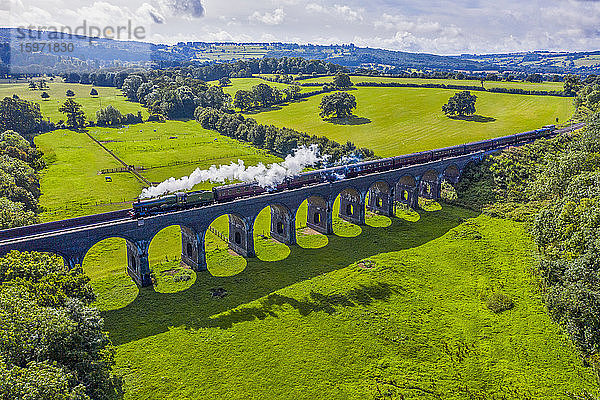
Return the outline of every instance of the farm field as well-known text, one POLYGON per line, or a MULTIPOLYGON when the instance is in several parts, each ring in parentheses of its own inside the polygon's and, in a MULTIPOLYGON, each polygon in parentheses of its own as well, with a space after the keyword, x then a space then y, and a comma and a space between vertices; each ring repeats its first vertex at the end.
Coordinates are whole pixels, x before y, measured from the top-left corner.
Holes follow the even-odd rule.
POLYGON ((97 110, 110 104, 121 111, 124 114, 142 112, 144 118, 148 117, 147 111, 138 103, 130 102, 124 97, 119 89, 112 87, 95 87, 99 94, 99 97, 91 97, 89 93, 94 86, 79 84, 47 81, 49 88, 41 90, 30 90, 27 83, 8 83, 0 84, 0 98, 9 97, 16 93, 23 100, 33 101, 39 103, 43 117, 55 122, 66 119, 65 115, 59 112, 58 108, 63 104, 66 99, 66 90, 71 89, 75 94, 73 100, 82 105, 82 108, 85 113, 88 120, 95 120, 97 110), (45 90, 51 97, 47 100, 42 100, 40 96, 45 90))
POLYGON ((451 119, 442 113, 441 108, 456 91, 452 90, 423 88, 359 88, 349 92, 356 97, 357 107, 351 120, 327 121, 320 119, 318 106, 324 95, 313 96, 303 101, 295 102, 275 110, 251 114, 260 123, 290 128, 318 135, 322 135, 342 143, 352 140, 357 146, 372 148, 376 155, 384 157, 426 150, 507 135, 538 128, 544 125, 555 123, 555 118, 564 123, 573 113, 572 99, 547 96, 532 96, 477 92, 476 113, 479 117, 474 120, 451 119))
MULTIPOLYGON (((267 81, 263 79, 259 78, 251 77, 253 78, 231 78, 231 85, 223 87, 223 91, 228 94, 230 94, 233 98, 238 90, 251 90, 253 86, 257 86, 257 85, 262 83, 267 84, 272 87, 275 87, 281 90, 288 88, 290 85, 282 83, 267 81)), ((300 92, 305 92, 314 91, 316 88, 306 87, 302 87, 300 92)), ((209 81, 208 84, 213 85, 219 85, 219 81, 209 81)))
MULTIPOLYGON (((119 163, 85 134, 68 130, 58 130, 35 137, 35 143, 44 153, 49 167, 42 171, 40 181, 42 192, 39 204, 46 210, 41 216, 44 221, 73 217, 131 207, 131 202, 140 194, 144 184, 128 173, 99 174, 100 170, 123 167, 119 163), (113 182, 107 182, 104 176, 110 176, 113 182)), ((204 168, 214 164, 226 164, 241 159, 251 166, 259 162, 272 163, 280 159, 244 144, 204 129, 194 121, 169 121, 165 123, 148 123, 132 125, 127 128, 90 128, 89 133, 129 164, 155 167, 141 173, 150 180, 159 182, 173 176, 178 178, 188 174, 198 167, 204 168), (174 165, 175 160, 181 164, 174 165)))
POLYGON ((563 394, 587 388, 591 379, 570 344, 547 315, 529 270, 533 264, 534 246, 519 223, 477 215, 469 211, 444 205, 440 211, 399 214, 399 218, 376 217, 367 226, 337 225, 336 235, 327 237, 327 245, 318 249, 292 245, 285 257, 273 261, 249 260, 236 271, 201 272, 184 284, 170 284, 176 253, 159 254, 161 244, 178 242, 173 228, 151 245, 150 258, 163 259, 157 288, 139 289, 116 278, 124 272, 100 271, 86 258, 84 266, 100 296, 98 303, 117 349, 117 365, 125 380, 126 399, 222 397, 233 399, 257 398, 348 399, 374 398, 379 391, 395 397, 461 399, 469 396, 548 399, 567 398, 563 394), (485 307, 485 298, 493 292, 501 292, 513 298, 516 308, 496 315, 485 307), (224 288, 228 294, 223 298, 211 298, 209 289, 224 288))
MULTIPOLYGON (((361 82, 394 82, 412 84, 421 84, 419 85, 432 84, 460 85, 469 86, 481 86, 480 80, 465 80, 443 79, 402 78, 358 76, 350 76, 351 80, 354 84, 361 82)), ((563 82, 550 82, 534 83, 522 81, 513 81, 509 82, 499 81, 484 81, 484 87, 488 89, 493 88, 511 88, 528 90, 563 91, 563 82)), ((308 83, 312 82, 323 83, 329 83, 333 81, 333 76, 313 78, 300 81, 300 83, 308 83)))

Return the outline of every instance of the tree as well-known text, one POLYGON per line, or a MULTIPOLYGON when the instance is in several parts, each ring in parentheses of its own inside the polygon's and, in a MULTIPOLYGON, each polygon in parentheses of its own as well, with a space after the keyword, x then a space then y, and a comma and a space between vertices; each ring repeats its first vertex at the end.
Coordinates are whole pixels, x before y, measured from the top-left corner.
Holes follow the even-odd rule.
POLYGON ((41 128, 42 116, 39 104, 23 100, 17 98, 5 97, 0 103, 0 132, 8 130, 13 130, 23 135, 38 132, 41 128))
POLYGON ((232 83, 231 82, 230 78, 226 76, 219 79, 219 85, 222 87, 228 86, 232 83))
POLYGON ((581 78, 577 75, 569 75, 565 76, 563 85, 564 89, 563 89, 565 94, 571 96, 572 96, 576 95, 579 90, 583 85, 581 81, 581 78))
POLYGON ((143 79, 138 75, 129 75, 123 82, 122 90, 125 96, 131 101, 138 101, 137 94, 138 89, 143 84, 143 79))
POLYGON ((353 84, 350 79, 350 78, 347 74, 340 72, 333 77, 333 83, 335 87, 342 89, 346 89, 351 87, 353 84))
POLYGON ((14 202, 5 197, 0 197, 0 229, 6 229, 28 225, 30 225, 38 222, 38 218, 34 212, 26 209, 24 204, 19 202, 14 202))
POLYGON ((526 77, 525 81, 533 83, 539 83, 543 82, 543 78, 542 75, 538 74, 530 74, 526 77))
POLYGON ((448 100, 448 103, 442 106, 442 111, 447 115, 453 116, 454 115, 462 116, 474 114, 476 112, 475 105, 477 98, 477 96, 470 94, 470 91, 462 91, 457 93, 448 100))
POLYGON ((30 81, 28 87, 30 88, 28 89, 36 90, 37 88, 37 86, 34 81, 30 81))
POLYGON ((104 330, 102 318, 97 310, 89 307, 95 297, 87 279, 80 267, 69 271, 58 257, 39 253, 21 253, 14 251, 0 259, 0 331, 5 339, 0 341, 0 386, 4 399, 117 399, 121 390, 119 380, 112 375, 114 363, 114 349, 107 334, 104 330))
POLYGON ((96 112, 96 121, 97 125, 102 126, 112 126, 119 125, 123 118, 123 116, 120 111, 113 106, 109 104, 106 108, 100 109, 96 112))
POLYGON ((44 100, 48 100, 46 99, 50 98, 50 96, 47 92, 43 91, 45 92, 42 92, 41 97, 44 100))
POLYGON ((92 88, 90 92, 90 96, 98 96, 98 91, 94 88, 92 88))
POLYGON ((234 99, 233 106, 240 109, 242 111, 246 111, 253 107, 254 97, 252 92, 247 90, 238 90, 235 95, 234 99))
POLYGON ((81 109, 81 105, 77 103, 71 99, 67 99, 63 104, 58 110, 67 116, 67 126, 76 129, 82 128, 85 124, 85 114, 81 109))
POLYGON ((342 118, 350 116, 357 105, 355 96, 352 95, 346 92, 337 92, 323 97, 319 106, 320 110, 321 110, 319 115, 323 118, 334 116, 338 118, 342 118))
POLYGON ((75 93, 70 89, 69 88, 66 92, 66 96, 69 97, 74 97, 75 95, 75 93))
POLYGON ((261 107, 267 107, 276 103, 276 95, 274 89, 270 86, 264 83, 260 83, 260 84, 253 87, 252 90, 255 104, 261 107))

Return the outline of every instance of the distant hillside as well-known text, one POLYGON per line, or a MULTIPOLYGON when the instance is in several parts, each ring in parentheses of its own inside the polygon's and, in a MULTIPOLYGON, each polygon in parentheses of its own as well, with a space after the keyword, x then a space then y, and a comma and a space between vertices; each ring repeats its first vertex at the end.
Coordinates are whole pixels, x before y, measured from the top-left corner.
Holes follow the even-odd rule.
POLYGON ((567 53, 536 52, 503 54, 447 56, 356 47, 352 44, 323 46, 282 43, 227 43, 181 42, 175 45, 159 45, 135 41, 122 41, 73 35, 72 37, 57 38, 57 32, 27 31, 28 38, 23 38, 23 32, 13 28, 0 28, 0 74, 6 74, 10 65, 10 72, 22 72, 26 73, 49 72, 57 73, 115 67, 148 66, 191 62, 201 64, 236 61, 269 57, 299 57, 325 61, 353 68, 370 68, 392 73, 408 70, 465 71, 507 71, 558 73, 600 73, 600 52, 567 53), (49 48, 48 44, 59 44, 59 48, 49 48))
POLYGON ((533 51, 535 52, 528 52, 501 54, 490 54, 482 55, 464 54, 456 58, 465 61, 470 61, 499 66, 500 69, 528 72, 563 73, 566 72, 586 74, 595 73, 600 73, 600 51, 588 52, 574 52, 576 53, 561 52, 533 51))

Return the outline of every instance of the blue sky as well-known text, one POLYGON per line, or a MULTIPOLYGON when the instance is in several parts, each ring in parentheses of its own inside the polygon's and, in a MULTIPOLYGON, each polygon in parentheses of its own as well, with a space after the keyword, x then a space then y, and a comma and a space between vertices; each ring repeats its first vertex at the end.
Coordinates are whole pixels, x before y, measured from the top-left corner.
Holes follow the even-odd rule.
POLYGON ((5 21, 2 26, 79 26, 83 20, 98 26, 126 25, 129 20, 145 28, 145 41, 168 43, 180 41, 275 41, 322 44, 345 43, 398 50, 442 54, 485 53, 536 50, 564 50, 575 51, 600 50, 600 2, 588 0, 504 0, 488 1, 470 0, 410 1, 396 0, 348 1, 324 0, 132 0, 126 2, 115 0, 92 1, 70 0, 0 0, 0 21, 5 21))

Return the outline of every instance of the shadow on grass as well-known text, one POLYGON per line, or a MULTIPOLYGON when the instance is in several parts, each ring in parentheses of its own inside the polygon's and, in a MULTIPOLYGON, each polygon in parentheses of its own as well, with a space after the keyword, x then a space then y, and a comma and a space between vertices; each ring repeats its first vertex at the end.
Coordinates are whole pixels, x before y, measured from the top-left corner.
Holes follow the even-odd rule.
POLYGON ((488 117, 479 115, 471 115, 467 116, 454 116, 448 117, 455 120, 460 120, 473 122, 486 123, 492 122, 496 121, 496 119, 492 117, 488 117))
POLYGON ((288 105, 284 103, 282 103, 282 104, 265 107, 255 108, 251 110, 244 111, 243 114, 246 115, 253 115, 258 114, 264 112, 281 110, 283 106, 288 105))
POLYGON ((347 117, 340 118, 334 117, 325 119, 324 121, 336 125, 361 125, 368 124, 372 122, 369 118, 364 117, 360 117, 353 115, 347 117))
POLYGON ((389 298, 392 293, 401 289, 382 284, 366 287, 359 287, 343 295, 328 296, 313 292, 308 299, 300 300, 289 298, 273 292, 298 282, 345 267, 353 263, 377 254, 416 247, 438 238, 465 220, 477 216, 475 212, 446 205, 442 210, 435 212, 420 211, 421 217, 416 223, 393 217, 391 226, 384 228, 376 228, 366 225, 362 227, 362 235, 352 238, 328 236, 329 243, 325 248, 315 249, 292 246, 289 257, 279 261, 265 262, 255 259, 248 259, 246 268, 238 275, 227 277, 214 277, 207 273, 198 273, 195 284, 185 291, 173 293, 158 293, 152 288, 141 289, 135 300, 123 308, 102 313, 114 344, 118 345, 165 332, 171 327, 185 326, 189 328, 219 327, 228 328, 234 323, 275 315, 274 306, 287 304, 295 308, 304 316, 316 311, 332 312, 335 306, 355 306, 389 298), (227 296, 220 298, 211 296, 211 289, 222 288, 227 291, 227 296), (265 298, 256 304, 243 305, 261 298, 265 298))

